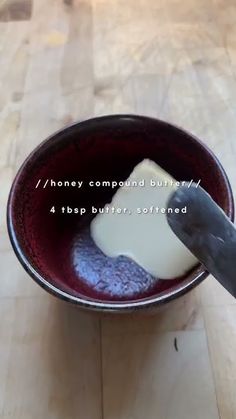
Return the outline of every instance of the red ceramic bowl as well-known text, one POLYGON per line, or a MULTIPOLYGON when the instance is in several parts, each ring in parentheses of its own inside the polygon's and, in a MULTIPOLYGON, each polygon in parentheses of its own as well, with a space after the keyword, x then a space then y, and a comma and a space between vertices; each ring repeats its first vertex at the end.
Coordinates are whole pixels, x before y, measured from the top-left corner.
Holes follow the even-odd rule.
POLYGON ((115 115, 97 118, 77 123, 54 134, 35 149, 22 165, 13 183, 8 202, 7 217, 10 239, 19 261, 34 280, 49 292, 65 300, 90 309, 113 311, 130 311, 142 308, 150 308, 175 299, 200 283, 208 274, 200 264, 183 278, 169 281, 156 280, 146 273, 133 262, 121 257, 116 260, 104 256, 96 247, 89 236, 89 227, 92 206, 101 207, 110 200, 115 191, 110 188, 88 187, 88 181, 115 180, 125 180, 129 175, 136 164, 145 158, 149 158, 155 161, 178 180, 201 180, 201 185, 222 208, 232 221, 234 216, 234 208, 232 192, 226 175, 219 161, 207 147, 192 135, 177 127, 165 122, 147 117, 128 115, 115 115), (75 208, 85 208, 87 213, 82 216, 74 212, 75 208), (62 207, 74 210, 69 214, 62 214, 62 207), (83 181, 83 188, 78 188, 78 181, 83 181))

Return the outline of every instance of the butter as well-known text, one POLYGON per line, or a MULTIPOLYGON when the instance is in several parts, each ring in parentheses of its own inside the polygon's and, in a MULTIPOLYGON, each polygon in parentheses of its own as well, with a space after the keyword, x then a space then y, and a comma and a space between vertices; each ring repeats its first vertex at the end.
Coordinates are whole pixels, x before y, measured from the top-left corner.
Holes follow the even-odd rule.
MULTIPOLYGON (((174 209, 167 208, 170 195, 180 184, 159 166, 151 160, 145 159, 135 167, 133 171, 129 177, 117 191, 113 197, 111 203, 107 204, 95 217, 92 221, 90 227, 92 239, 104 254, 110 257, 117 257, 121 255, 129 257, 149 273, 154 276, 163 279, 172 279, 182 276, 196 264, 197 260, 175 235, 167 223, 166 212, 174 209)), ((182 211, 186 212, 188 208, 183 208, 182 211)))

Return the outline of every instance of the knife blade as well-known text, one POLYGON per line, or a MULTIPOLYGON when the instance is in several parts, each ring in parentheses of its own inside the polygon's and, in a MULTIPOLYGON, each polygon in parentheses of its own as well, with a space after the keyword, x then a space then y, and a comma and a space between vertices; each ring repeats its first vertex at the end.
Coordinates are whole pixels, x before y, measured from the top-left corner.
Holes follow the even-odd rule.
POLYGON ((167 218, 169 225, 175 234, 215 278, 236 298, 236 228, 223 211, 202 187, 192 184, 192 187, 184 186, 180 186, 171 196, 168 203, 168 208, 172 208, 173 212, 167 212, 167 218), (180 211, 186 207, 186 213, 180 211))

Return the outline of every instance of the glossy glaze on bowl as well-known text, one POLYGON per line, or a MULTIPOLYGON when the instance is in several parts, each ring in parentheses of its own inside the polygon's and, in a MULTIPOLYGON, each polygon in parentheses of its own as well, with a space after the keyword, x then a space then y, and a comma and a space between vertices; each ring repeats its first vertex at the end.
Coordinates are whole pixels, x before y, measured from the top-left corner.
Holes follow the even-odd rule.
POLYGON ((42 286, 55 295, 88 308, 121 311, 153 306, 167 302, 183 294, 198 284, 207 276, 207 272, 200 265, 183 278, 172 281, 157 281, 149 276, 132 262, 124 258, 113 261, 101 254, 91 241, 88 232, 88 226, 92 216, 90 212, 91 206, 101 207, 110 200, 115 191, 107 188, 92 188, 87 185, 90 180, 125 180, 136 164, 145 158, 149 158, 155 161, 178 180, 201 180, 201 186, 204 187, 232 220, 234 211, 232 193, 227 177, 218 160, 205 146, 190 134, 170 124, 151 118, 128 115, 116 115, 93 119, 76 124, 53 135, 34 150, 20 169, 14 181, 9 198, 8 207, 8 228, 11 241, 17 256, 29 274, 42 286), (73 187, 42 187, 49 178, 58 181, 84 180, 84 187, 80 189, 73 187), (62 206, 87 208, 87 214, 83 217, 58 213, 62 206), (55 215, 49 211, 54 206, 56 210, 55 215), (39 178, 42 184, 36 188, 39 178))

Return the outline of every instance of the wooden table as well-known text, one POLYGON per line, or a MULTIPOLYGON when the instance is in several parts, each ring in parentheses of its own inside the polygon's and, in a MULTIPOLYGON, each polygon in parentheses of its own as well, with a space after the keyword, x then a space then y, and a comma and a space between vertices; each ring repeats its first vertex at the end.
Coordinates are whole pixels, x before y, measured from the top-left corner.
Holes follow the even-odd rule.
POLYGON ((14 174, 26 155, 47 135, 73 121, 103 114, 130 112, 160 117, 185 127, 203 139, 222 161, 235 191, 236 183, 236 3, 230 0, 45 0, 0 0, 0 206, 1 213, 0 230, 0 419, 236 419, 236 301, 211 277, 190 294, 172 304, 157 315, 148 318, 99 316, 81 312, 49 296, 28 277, 15 258, 8 239, 5 221, 6 200, 14 174))

